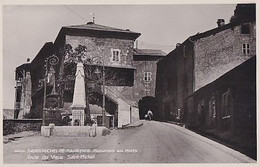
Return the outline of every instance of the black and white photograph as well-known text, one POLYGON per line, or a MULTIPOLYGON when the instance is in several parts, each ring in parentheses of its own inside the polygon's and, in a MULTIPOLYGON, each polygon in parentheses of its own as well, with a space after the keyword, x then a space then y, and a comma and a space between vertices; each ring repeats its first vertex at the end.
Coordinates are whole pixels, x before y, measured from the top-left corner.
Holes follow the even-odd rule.
POLYGON ((173 4, 142 4, 124 3, 83 4, 2 4, 2 48, 2 100, 3 164, 119 164, 123 165, 132 164, 201 164, 210 163, 219 164, 248 163, 257 164, 257 99, 256 68, 257 38, 256 13, 257 3, 248 1, 247 3, 173 4))

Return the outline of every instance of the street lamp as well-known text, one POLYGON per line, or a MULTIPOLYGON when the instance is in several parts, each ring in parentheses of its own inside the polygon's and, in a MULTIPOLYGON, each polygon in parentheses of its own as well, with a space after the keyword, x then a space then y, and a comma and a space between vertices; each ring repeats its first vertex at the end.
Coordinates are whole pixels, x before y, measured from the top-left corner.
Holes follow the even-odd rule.
MULTIPOLYGON (((98 57, 94 57, 93 60, 96 59, 100 60, 96 62, 98 63, 96 64, 100 64, 101 61, 102 67, 102 126, 105 126, 105 74, 104 59, 103 61, 102 57, 96 56, 98 57)), ((96 74, 100 74, 101 72, 97 67, 94 72, 96 74)))
MULTIPOLYGON (((43 105, 43 109, 42 124, 44 127, 46 124, 46 101, 47 84, 48 68, 49 63, 52 66, 54 66, 58 64, 59 60, 59 58, 57 56, 53 55, 51 56, 46 58, 45 61, 45 66, 44 64, 45 68, 44 83, 44 90, 43 105)), ((54 85, 55 87, 55 84, 54 85)))

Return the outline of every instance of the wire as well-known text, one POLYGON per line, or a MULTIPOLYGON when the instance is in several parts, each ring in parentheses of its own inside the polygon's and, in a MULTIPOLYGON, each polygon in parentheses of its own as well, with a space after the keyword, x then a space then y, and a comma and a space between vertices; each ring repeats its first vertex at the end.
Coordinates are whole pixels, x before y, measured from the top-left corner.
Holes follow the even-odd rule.
POLYGON ((75 15, 82 19, 82 20, 87 21, 87 19, 83 17, 70 8, 68 6, 64 5, 63 6, 63 7, 71 12, 75 15))
POLYGON ((139 43, 143 44, 147 44, 161 47, 173 47, 173 45, 161 45, 147 42, 141 41, 138 40, 138 44, 141 44, 139 43))

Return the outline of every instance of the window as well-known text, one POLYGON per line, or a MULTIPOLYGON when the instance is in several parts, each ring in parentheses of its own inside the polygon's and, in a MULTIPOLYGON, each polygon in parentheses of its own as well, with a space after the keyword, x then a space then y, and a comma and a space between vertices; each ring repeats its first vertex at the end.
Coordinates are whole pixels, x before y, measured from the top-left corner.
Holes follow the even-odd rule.
POLYGON ((112 56, 112 57, 111 61, 114 62, 120 62, 120 50, 118 49, 113 49, 111 50, 112 56))
POLYGON ((242 53, 245 54, 249 54, 250 49, 250 45, 247 43, 243 43, 242 48, 242 53))
POLYGON ((212 126, 214 126, 216 117, 216 103, 214 95, 210 98, 212 99, 209 101, 209 124, 212 126))
POLYGON ((222 119, 225 119, 230 118, 231 114, 232 106, 232 104, 230 92, 229 90, 223 94, 222 97, 222 106, 223 110, 222 111, 222 119))
POLYGON ((149 93, 150 92, 150 88, 149 83, 145 83, 145 92, 149 93))
POLYGON ((241 34, 250 34, 250 28, 249 24, 245 24, 241 25, 241 34))
POLYGON ((149 72, 144 72, 144 80, 145 82, 149 82, 153 79, 151 79, 151 74, 153 73, 149 72))

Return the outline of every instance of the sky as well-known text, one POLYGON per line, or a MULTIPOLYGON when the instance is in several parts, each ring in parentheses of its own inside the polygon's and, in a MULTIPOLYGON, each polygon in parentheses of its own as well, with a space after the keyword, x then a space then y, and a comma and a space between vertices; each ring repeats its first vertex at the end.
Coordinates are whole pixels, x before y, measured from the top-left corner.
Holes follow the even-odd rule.
POLYGON ((236 4, 211 4, 203 5, 198 5, 41 5, 37 6, 29 5, 4 5, 3 8, 3 81, 3 108, 10 109, 14 109, 15 85, 15 81, 14 76, 16 67, 26 62, 27 57, 33 60, 42 47, 47 42, 54 42, 62 26, 85 24, 93 19, 91 13, 95 13, 95 23, 112 27, 126 29, 141 33, 141 35, 138 39, 138 48, 142 48, 161 49, 167 53, 174 49, 177 43, 182 43, 190 36, 194 35, 199 32, 201 33, 217 27, 216 20, 222 18, 228 23, 230 18, 233 14, 236 4))

